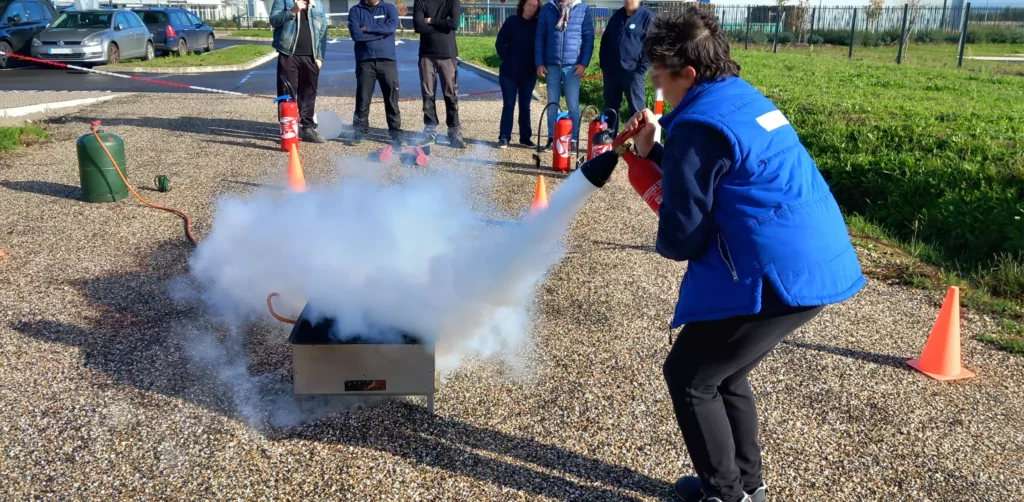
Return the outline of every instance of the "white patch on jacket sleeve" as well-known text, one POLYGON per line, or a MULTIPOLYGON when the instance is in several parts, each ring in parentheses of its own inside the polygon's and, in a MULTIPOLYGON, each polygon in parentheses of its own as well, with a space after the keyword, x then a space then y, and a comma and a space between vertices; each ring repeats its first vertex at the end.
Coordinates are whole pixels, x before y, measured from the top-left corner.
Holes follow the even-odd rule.
POLYGON ((776 110, 764 114, 756 118, 756 120, 766 131, 770 132, 778 128, 789 124, 788 120, 780 110, 776 110))
POLYGON ((386 15, 376 15, 375 14, 374 19, 381 19, 386 18, 386 15))

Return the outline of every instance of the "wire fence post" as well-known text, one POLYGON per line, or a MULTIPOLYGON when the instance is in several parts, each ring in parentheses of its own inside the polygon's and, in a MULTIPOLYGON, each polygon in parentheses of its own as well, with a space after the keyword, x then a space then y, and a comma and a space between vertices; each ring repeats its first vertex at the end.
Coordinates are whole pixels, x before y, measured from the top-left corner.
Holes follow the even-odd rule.
POLYGON ((782 14, 782 10, 780 7, 777 11, 775 31, 773 41, 772 53, 777 53, 777 49, 779 32, 781 23, 782 14))
POLYGON ((904 53, 904 49, 906 45, 908 14, 909 7, 909 3, 904 5, 901 31, 900 42, 897 58, 897 64, 902 64, 903 57, 904 53))
POLYGON ((744 50, 747 50, 749 45, 749 41, 751 26, 751 17, 752 7, 747 6, 746 32, 744 44, 744 50))
POLYGON ((947 6, 948 0, 943 0, 943 4, 939 26, 940 29, 944 28, 945 26, 947 6))
POLYGON ((962 67, 963 56, 966 43, 966 39, 971 3, 967 2, 965 6, 965 11, 963 17, 961 29, 958 63, 958 69, 962 67))
POLYGON ((810 44, 810 40, 812 35, 813 35, 817 9, 816 7, 812 9, 812 15, 810 23, 810 26, 807 39, 807 43, 810 44))
POLYGON ((857 8, 854 6, 853 11, 850 35, 848 59, 852 59, 854 47, 855 35, 855 31, 857 15, 857 8))

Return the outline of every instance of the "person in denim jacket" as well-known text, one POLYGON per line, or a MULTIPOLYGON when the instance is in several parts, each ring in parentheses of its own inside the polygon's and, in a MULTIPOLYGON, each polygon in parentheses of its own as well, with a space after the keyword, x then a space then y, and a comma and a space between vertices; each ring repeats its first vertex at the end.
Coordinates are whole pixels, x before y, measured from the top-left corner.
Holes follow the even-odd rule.
POLYGON ((299 108, 300 128, 300 140, 321 143, 326 142, 318 133, 313 119, 320 71, 326 50, 326 37, 328 24, 322 6, 315 0, 274 0, 271 10, 269 21, 273 29, 273 39, 272 46, 279 54, 277 69, 277 92, 279 96, 294 93, 299 108))

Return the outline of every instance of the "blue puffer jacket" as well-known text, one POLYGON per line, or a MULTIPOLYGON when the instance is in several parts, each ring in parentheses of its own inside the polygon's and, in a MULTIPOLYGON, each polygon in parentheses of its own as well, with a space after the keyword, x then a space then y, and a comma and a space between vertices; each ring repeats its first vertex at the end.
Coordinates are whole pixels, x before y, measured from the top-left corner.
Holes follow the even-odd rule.
POLYGON ((535 66, 556 65, 589 65, 593 53, 595 36, 593 15, 587 5, 579 0, 569 0, 571 5, 568 22, 564 32, 557 29, 560 13, 556 0, 552 0, 543 5, 538 16, 534 57, 535 66))
MULTIPOLYGON (((699 258, 690 260, 681 285, 672 325, 675 329, 687 322, 723 319, 760 312, 762 289, 767 281, 786 306, 818 306, 841 302, 855 295, 866 283, 836 200, 793 128, 780 110, 754 87, 737 77, 697 84, 662 122, 668 133, 665 150, 672 151, 671 143, 688 139, 672 133, 683 124, 702 124, 722 133, 732 146, 735 163, 715 184, 712 212, 713 228, 708 245, 699 258)), ((661 164, 665 172, 681 161, 666 155, 661 164)))
MULTIPOLYGON (((269 22, 273 28, 272 47, 280 53, 290 56, 294 51, 297 41, 299 16, 291 14, 291 10, 295 5, 294 0, 274 0, 269 17, 269 22)), ((312 36, 312 45, 316 59, 323 59, 326 49, 328 25, 324 11, 321 5, 321 0, 317 0, 308 10, 309 15, 302 18, 301 21, 310 23, 310 32, 312 36)))

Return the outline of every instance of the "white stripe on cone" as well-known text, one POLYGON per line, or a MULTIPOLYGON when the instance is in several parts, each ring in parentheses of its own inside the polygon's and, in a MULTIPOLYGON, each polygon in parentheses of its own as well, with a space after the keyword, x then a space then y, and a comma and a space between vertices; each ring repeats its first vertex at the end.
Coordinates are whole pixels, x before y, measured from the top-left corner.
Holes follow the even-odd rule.
MULTIPOLYGON (((662 118, 663 104, 663 95, 661 89, 655 89, 656 93, 655 100, 655 114, 656 120, 660 120, 662 118)), ((656 122, 655 139, 656 143, 661 143, 662 132, 661 129, 660 122, 656 122)))

